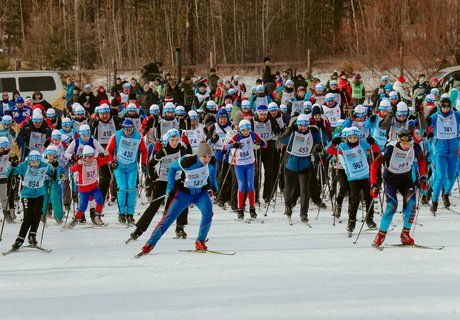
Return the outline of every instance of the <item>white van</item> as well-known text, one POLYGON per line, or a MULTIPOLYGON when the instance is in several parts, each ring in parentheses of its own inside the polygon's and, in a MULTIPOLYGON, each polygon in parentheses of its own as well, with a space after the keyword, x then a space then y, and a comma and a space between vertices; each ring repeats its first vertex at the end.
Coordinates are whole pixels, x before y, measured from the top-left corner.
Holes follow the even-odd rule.
POLYGON ((13 91, 18 90, 23 98, 32 97, 33 93, 38 90, 43 94, 43 98, 50 103, 56 99, 61 89, 63 89, 63 85, 58 73, 51 71, 9 71, 5 72, 0 72, 0 93, 5 91, 9 93, 11 100, 13 91))

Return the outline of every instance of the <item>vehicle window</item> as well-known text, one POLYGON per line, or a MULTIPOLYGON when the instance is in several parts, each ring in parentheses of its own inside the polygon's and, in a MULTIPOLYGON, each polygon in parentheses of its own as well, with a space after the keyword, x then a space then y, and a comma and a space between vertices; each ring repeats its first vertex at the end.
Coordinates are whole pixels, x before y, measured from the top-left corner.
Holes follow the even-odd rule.
POLYGON ((56 89, 56 85, 53 77, 49 76, 43 76, 39 77, 19 77, 19 90, 20 92, 25 91, 52 91, 56 89))
POLYGON ((0 78, 0 92, 6 91, 11 93, 16 90, 16 87, 15 78, 0 78))

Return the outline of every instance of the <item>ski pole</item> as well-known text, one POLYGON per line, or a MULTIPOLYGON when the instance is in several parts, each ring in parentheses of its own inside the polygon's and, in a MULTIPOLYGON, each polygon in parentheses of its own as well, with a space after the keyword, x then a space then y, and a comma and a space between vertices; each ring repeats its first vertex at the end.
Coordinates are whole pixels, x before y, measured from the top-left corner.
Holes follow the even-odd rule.
MULTIPOLYGON (((42 243, 47 220, 47 210, 50 202, 51 196, 51 191, 53 178, 51 178, 51 180, 49 182, 48 192, 48 196, 47 205, 46 203, 44 218, 42 230, 40 241, 40 246, 42 246, 42 243)), ((52 177, 55 173, 55 169, 53 166, 52 173, 52 177)))
POLYGON ((165 195, 160 196, 148 202, 148 203, 152 203, 166 197, 166 193, 165 195))
POLYGON ((324 195, 323 178, 323 170, 322 166, 323 166, 321 159, 321 155, 319 155, 319 164, 318 169, 320 181, 321 187, 321 192, 320 203, 318 204, 318 208, 317 215, 315 220, 318 220, 319 215, 321 207, 322 201, 324 195))
MULTIPOLYGON (((226 173, 224 177, 223 181, 217 194, 217 198, 218 200, 223 189, 229 173, 231 169, 232 164, 229 163, 229 165, 226 173)), ((222 166, 223 168, 224 160, 224 159, 222 159, 222 166)))
MULTIPOLYGON (((10 174, 10 178, 9 176, 11 182, 10 187, 10 191, 13 195, 14 197, 13 187, 12 183, 13 179, 11 179, 15 177, 13 175, 14 171, 14 167, 10 174)), ((0 232, 0 241, 2 241, 2 237, 6 220, 6 219, 5 215, 3 218, 2 225, 0 232)), ((7 213, 9 210, 9 196, 11 196, 7 194, 7 198, 6 211, 7 213)))
POLYGON ((277 183, 279 179, 284 163, 287 158, 289 145, 291 142, 294 135, 295 134, 291 134, 290 138, 287 145, 286 146, 286 150, 280 163, 277 175, 270 197, 269 202, 267 205, 267 207, 264 215, 266 218, 271 202, 271 198, 272 200, 275 191, 277 187, 277 183))
POLYGON ((356 244, 358 240, 363 229, 363 227, 365 223, 365 221, 366 221, 371 209, 373 208, 374 203, 375 199, 373 197, 372 200, 367 211, 365 219, 362 223, 356 239, 353 243, 354 244, 356 244))
POLYGON ((421 193, 420 188, 419 188, 417 204, 416 214, 415 217, 412 230, 412 237, 414 236, 415 230, 416 227, 419 214, 420 202, 421 197, 421 193))

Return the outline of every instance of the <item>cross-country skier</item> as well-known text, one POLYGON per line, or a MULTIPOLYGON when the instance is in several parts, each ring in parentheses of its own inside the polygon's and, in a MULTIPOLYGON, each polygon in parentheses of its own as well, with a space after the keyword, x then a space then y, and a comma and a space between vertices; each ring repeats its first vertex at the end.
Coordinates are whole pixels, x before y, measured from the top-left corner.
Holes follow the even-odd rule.
POLYGON ((416 157, 417 159, 420 175, 420 184, 423 190, 428 187, 426 177, 426 162, 419 144, 413 144, 412 137, 409 131, 403 130, 398 133, 398 140, 388 143, 385 149, 372 163, 370 170, 371 195, 374 199, 378 197, 379 189, 377 183, 377 173, 383 163, 384 167, 383 179, 386 198, 386 208, 381 220, 379 231, 374 240, 373 245, 378 247, 382 245, 398 205, 397 200, 397 192, 400 192, 403 197, 404 226, 401 235, 401 243, 408 245, 415 244, 409 233, 415 217, 416 209, 416 190, 415 185, 411 177, 412 166, 416 157))
POLYGON ((168 181, 166 193, 169 199, 171 197, 170 203, 163 217, 156 227, 147 243, 143 246, 141 255, 151 251, 172 223, 176 220, 183 210, 193 203, 200 209, 202 216, 198 236, 195 245, 196 250, 207 250, 206 239, 211 226, 213 211, 211 198, 211 194, 217 192, 216 174, 215 167, 215 160, 212 156, 212 151, 210 146, 205 143, 201 143, 198 148, 197 155, 182 157, 171 165, 168 172, 168 181), (176 176, 179 172, 182 180, 176 181, 176 176))

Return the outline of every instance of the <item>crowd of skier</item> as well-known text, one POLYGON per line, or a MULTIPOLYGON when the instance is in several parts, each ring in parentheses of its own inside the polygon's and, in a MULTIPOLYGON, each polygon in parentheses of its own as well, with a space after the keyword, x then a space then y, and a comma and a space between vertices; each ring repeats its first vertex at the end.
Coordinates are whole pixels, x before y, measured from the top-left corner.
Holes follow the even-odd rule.
POLYGON ((69 230, 86 221, 87 207, 92 224, 103 228, 104 207, 107 203, 117 205, 119 223, 134 227, 127 242, 138 239, 147 229, 156 214, 164 204, 163 215, 139 255, 150 252, 172 223, 176 221, 176 237, 185 238, 189 206, 194 205, 203 213, 195 250, 207 250, 206 240, 213 219, 213 204, 234 214, 237 222, 264 221, 259 218, 276 201, 284 201, 284 214, 291 225, 293 212, 299 201, 300 221, 309 226, 309 205, 314 205, 318 213, 330 205, 334 225, 347 212, 347 232, 351 237, 360 218, 358 212, 361 205, 363 224, 378 231, 372 245, 381 247, 398 207, 398 193, 402 197, 404 225, 401 234, 402 245, 414 245, 410 231, 421 203, 429 206, 433 215, 437 214, 440 197, 445 208, 450 208, 450 196, 459 173, 459 161, 460 81, 441 88, 438 79, 421 76, 414 88, 408 88, 402 75, 392 82, 388 76, 381 76, 379 88, 366 88, 358 72, 350 80, 345 72, 335 72, 324 82, 310 76, 294 75, 288 69, 272 75, 267 57, 262 77, 249 89, 236 74, 227 81, 220 80, 213 68, 209 77, 198 79, 192 87, 192 93, 174 79, 156 79, 141 88, 135 79, 124 83, 119 78, 109 94, 99 87, 96 98, 89 83, 82 92, 68 78, 66 104, 63 110, 55 110, 48 102, 3 92, 2 99, 0 137, 0 201, 4 216, 0 238, 6 223, 19 222, 19 214, 23 214, 21 226, 11 251, 17 251, 27 239, 31 247, 39 247, 37 234, 40 223, 51 219, 69 230), (141 194, 149 204, 136 222, 135 212, 141 194), (378 228, 374 220, 376 211, 382 215, 378 228), (348 197, 348 209, 342 206, 348 197))

